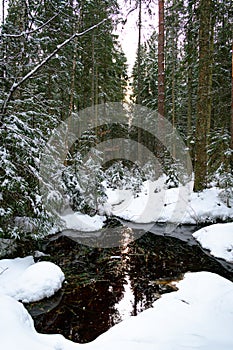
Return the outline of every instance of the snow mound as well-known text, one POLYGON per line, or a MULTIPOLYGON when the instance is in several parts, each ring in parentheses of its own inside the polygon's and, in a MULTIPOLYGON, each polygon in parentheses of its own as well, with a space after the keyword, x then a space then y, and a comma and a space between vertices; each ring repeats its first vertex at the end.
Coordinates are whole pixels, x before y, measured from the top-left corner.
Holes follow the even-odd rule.
POLYGON ((24 302, 32 302, 40 300, 46 297, 50 297, 61 288, 63 282, 65 277, 61 269, 53 263, 49 262, 42 262, 34 263, 33 256, 28 256, 30 257, 11 259, 6 259, 0 260, 0 293, 7 295, 24 302))
POLYGON ((60 217, 62 218, 62 219, 65 223, 66 229, 70 229, 85 232, 96 231, 100 230, 103 226, 106 219, 106 217, 104 216, 96 215, 92 217, 86 214, 83 214, 79 212, 74 212, 60 217))
POLYGON ((141 192, 134 195, 132 190, 114 190, 107 188, 106 192, 108 198, 108 202, 112 207, 112 214, 121 218, 127 220, 139 223, 143 223, 156 222, 158 219, 162 209, 164 200, 165 192, 163 187, 164 183, 164 177, 160 177, 157 181, 153 182, 149 180, 145 181, 142 187, 141 192))
POLYGON ((201 244, 203 248, 208 249, 213 256, 224 259, 229 262, 233 262, 233 223, 226 223, 222 224, 216 224, 205 227, 197 231, 193 234, 194 238, 201 244))

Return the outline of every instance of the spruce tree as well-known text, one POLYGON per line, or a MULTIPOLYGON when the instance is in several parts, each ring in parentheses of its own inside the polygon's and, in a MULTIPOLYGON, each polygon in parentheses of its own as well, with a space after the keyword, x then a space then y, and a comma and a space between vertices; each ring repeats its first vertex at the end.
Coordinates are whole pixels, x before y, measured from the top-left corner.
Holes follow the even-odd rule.
MULTIPOLYGON (((49 226, 54 224, 54 218, 44 205, 46 201, 42 202, 39 184, 40 174, 39 162, 43 149, 56 127, 72 113, 93 103, 99 103, 112 100, 122 101, 124 93, 126 64, 124 55, 117 43, 117 37, 112 36, 113 24, 111 17, 115 2, 99 2, 99 9, 94 2, 84 1, 79 3, 54 0, 41 2, 33 1, 11 0, 9 4, 8 13, 4 24, 1 29, 2 34, 0 70, 3 76, 1 94, 2 111, 1 118, 1 142, 0 146, 1 160, 1 235, 11 235, 16 236, 29 231, 35 235, 49 233, 49 226), (75 37, 75 33, 84 30, 88 31, 91 26, 98 24, 104 17, 108 18, 102 31, 97 30, 82 41, 78 36, 75 40, 69 40, 75 37), (94 48, 95 60, 89 61, 90 52, 94 48), (66 43, 61 49, 60 44, 66 43), (25 226, 26 220, 29 225, 25 226)), ((61 190, 69 192, 68 197, 73 201, 73 193, 66 190, 66 180, 59 175, 60 169, 66 174, 68 169, 65 163, 58 169, 52 161, 48 170, 53 173, 53 178, 58 180, 61 190)), ((47 188, 48 199, 53 202, 57 197, 60 202, 59 192, 48 183, 44 183, 47 188)), ((52 149, 52 153, 56 154, 56 149, 52 149)), ((89 167, 96 168, 91 163, 89 167)))

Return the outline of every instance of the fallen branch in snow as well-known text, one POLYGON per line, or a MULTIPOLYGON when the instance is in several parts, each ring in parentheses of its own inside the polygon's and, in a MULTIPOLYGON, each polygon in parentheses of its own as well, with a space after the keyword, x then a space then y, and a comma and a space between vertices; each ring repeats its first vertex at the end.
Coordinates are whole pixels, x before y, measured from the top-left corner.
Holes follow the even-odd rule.
POLYGON ((198 215, 194 209, 191 205, 192 204, 188 204, 187 212, 188 212, 190 216, 196 223, 196 225, 199 225, 200 224, 200 220, 198 216, 198 215))
POLYGON ((2 270, 0 273, 1 276, 7 269, 8 271, 8 267, 4 268, 6 269, 1 268, 2 270))

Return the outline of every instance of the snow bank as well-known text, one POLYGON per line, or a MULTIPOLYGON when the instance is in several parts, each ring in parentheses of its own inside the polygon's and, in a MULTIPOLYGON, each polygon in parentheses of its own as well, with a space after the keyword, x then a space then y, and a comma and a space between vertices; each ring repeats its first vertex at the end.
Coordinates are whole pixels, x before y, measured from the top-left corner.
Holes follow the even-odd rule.
POLYGON ((222 258, 229 262, 233 262, 233 223, 226 223, 222 224, 216 224, 205 227, 197 231, 192 235, 196 238, 203 248, 208 249, 212 255, 218 258, 222 258))
POLYGON ((143 185, 141 193, 134 197, 133 193, 129 190, 117 190, 107 189, 108 203, 111 207, 111 213, 119 218, 137 223, 147 223, 158 222, 163 223, 167 222, 174 223, 190 224, 207 223, 212 223, 218 220, 225 220, 233 217, 233 208, 228 208, 224 202, 220 198, 222 190, 215 187, 205 190, 199 193, 192 192, 192 183, 184 187, 166 189, 165 178, 161 177, 155 182, 146 181, 143 185))
POLYGON ((32 320, 22 304, 6 296, 0 296, 0 307, 1 311, 0 326, 0 340, 2 349, 7 350, 83 350, 117 350, 121 349, 134 350, 177 350, 195 348, 201 350, 233 350, 233 335, 232 331, 233 317, 233 283, 215 274, 207 272, 199 272, 197 273, 187 273, 184 279, 178 283, 178 291, 164 295, 154 303, 154 307, 143 312, 136 317, 132 317, 115 326, 91 343, 85 344, 75 344, 59 335, 44 335, 36 333, 32 320))
POLYGON ((225 203, 220 199, 222 190, 216 187, 214 187, 205 190, 199 193, 192 193, 191 196, 190 201, 187 206, 186 213, 183 220, 182 224, 188 224, 209 223, 213 223, 217 220, 221 220, 224 221, 228 219, 233 219, 233 208, 228 208, 225 203))
POLYGON ((145 311, 136 317, 133 317, 117 325, 101 336, 92 344, 86 349, 108 349, 109 347, 113 350, 123 349, 142 350, 177 350, 195 348, 202 350, 218 350, 220 349, 229 350, 233 348, 233 336, 232 332, 233 316, 233 283, 217 275, 206 272, 201 272, 197 273, 186 273, 184 280, 178 283, 179 291, 163 295, 162 298, 154 303, 154 308, 145 311))
POLYGON ((199 193, 192 192, 193 182, 191 182, 186 185, 168 189, 166 183, 167 177, 164 175, 154 182, 148 180, 143 183, 140 193, 134 194, 131 189, 126 190, 114 189, 109 188, 103 183, 107 197, 107 202, 99 208, 100 215, 91 216, 77 212, 69 211, 61 216, 65 224, 64 229, 69 229, 84 232, 90 232, 97 231, 102 229, 107 216, 113 215, 124 220, 139 223, 147 224, 156 222, 161 223, 189 224, 212 223, 221 220, 233 219, 233 208, 228 208, 226 204, 221 198, 222 190, 216 187, 209 188, 199 193))
POLYGON ((32 255, 24 258, 8 259, 4 259, 0 260, 0 293, 6 295, 10 296, 17 300, 21 300, 24 302, 34 302, 53 295, 56 291, 60 289, 65 278, 63 273, 58 266, 50 262, 42 262, 34 263, 32 255))
POLYGON ((140 193, 134 195, 131 190, 117 190, 107 189, 108 202, 112 207, 112 214, 121 218, 125 220, 141 223, 156 222, 158 219, 162 210, 165 192, 163 188, 164 180, 162 176, 158 181, 154 182, 148 181, 150 180, 144 182, 140 193))
POLYGON ((62 219, 65 223, 66 229, 72 229, 74 230, 86 232, 91 231, 96 231, 100 230, 103 226, 106 219, 106 217, 104 216, 96 215, 92 217, 88 215, 80 213, 81 212, 75 212, 65 215, 61 216, 62 219))
POLYGON ((55 350, 62 349, 60 345, 64 337, 58 335, 54 336, 38 334, 35 330, 33 321, 31 317, 27 311, 21 303, 8 296, 0 295, 0 308, 1 312, 0 323, 0 339, 1 349, 8 350, 55 350))

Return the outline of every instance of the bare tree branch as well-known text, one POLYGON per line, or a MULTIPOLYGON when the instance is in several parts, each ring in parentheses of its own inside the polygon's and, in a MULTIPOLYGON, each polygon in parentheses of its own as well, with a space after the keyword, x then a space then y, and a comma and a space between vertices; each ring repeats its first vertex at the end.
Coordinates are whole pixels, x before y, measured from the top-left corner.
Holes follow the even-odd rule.
POLYGON ((100 22, 92 26, 80 33, 75 33, 59 45, 57 45, 56 49, 49 55, 36 66, 20 80, 18 82, 14 82, 10 89, 10 90, 2 107, 2 113, 0 121, 2 120, 4 114, 6 114, 7 106, 12 97, 14 92, 27 80, 30 78, 42 67, 53 57, 66 45, 70 42, 76 37, 79 37, 84 35, 94 29, 98 27, 106 21, 108 19, 105 19, 100 22))

